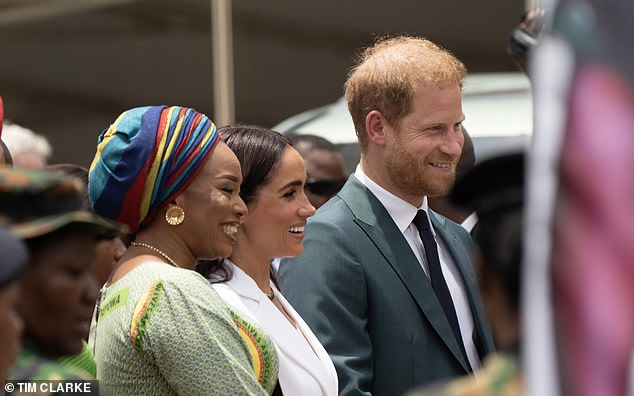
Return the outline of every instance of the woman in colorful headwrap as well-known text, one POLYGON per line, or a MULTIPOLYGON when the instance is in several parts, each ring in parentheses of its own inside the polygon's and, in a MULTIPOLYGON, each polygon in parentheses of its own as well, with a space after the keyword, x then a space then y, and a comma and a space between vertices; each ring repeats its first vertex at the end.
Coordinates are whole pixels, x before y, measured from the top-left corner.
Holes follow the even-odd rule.
POLYGON ((230 256, 237 231, 247 210, 239 195, 241 172, 237 157, 218 137, 215 125, 205 116, 189 108, 153 106, 132 109, 123 113, 100 137, 96 155, 90 168, 89 193, 92 206, 97 214, 125 224, 137 235, 102 291, 96 312, 96 322, 89 341, 94 347, 98 381, 108 394, 119 395, 257 395, 270 393, 276 382, 278 360, 271 341, 258 326, 243 319, 228 308, 205 279, 194 270, 198 260, 230 256))
MULTIPOLYGON (((338 382, 335 368, 328 354, 311 330, 280 292, 271 276, 273 257, 293 257, 301 254, 306 220, 316 212, 304 192, 306 174, 303 159, 284 136, 268 129, 254 126, 221 127, 220 134, 241 161, 243 177, 240 194, 249 209, 249 215, 238 232, 232 255, 223 263, 232 277, 228 280, 214 285, 219 294, 240 312, 251 316, 261 324, 275 342, 280 362, 279 383, 282 393, 286 395, 319 396, 336 396, 338 392, 338 382)), ((214 272, 211 277, 214 282, 219 280, 214 272)))

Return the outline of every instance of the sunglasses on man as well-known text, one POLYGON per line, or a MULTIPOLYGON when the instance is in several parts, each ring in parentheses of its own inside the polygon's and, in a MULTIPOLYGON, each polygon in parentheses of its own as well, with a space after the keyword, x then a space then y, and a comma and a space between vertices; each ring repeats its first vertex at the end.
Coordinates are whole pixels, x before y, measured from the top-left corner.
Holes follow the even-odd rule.
POLYGON ((313 179, 306 182, 304 186, 306 190, 314 194, 324 196, 330 196, 334 195, 342 188, 345 183, 347 179, 334 180, 322 179, 313 179))

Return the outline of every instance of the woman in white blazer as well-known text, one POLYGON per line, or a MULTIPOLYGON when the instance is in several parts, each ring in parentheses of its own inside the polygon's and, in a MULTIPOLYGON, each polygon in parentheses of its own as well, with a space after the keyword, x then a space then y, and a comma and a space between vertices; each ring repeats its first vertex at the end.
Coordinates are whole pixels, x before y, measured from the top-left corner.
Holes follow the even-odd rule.
POLYGON ((310 329, 279 291, 271 264, 274 257, 291 257, 301 255, 305 221, 316 212, 304 193, 306 174, 302 158, 285 137, 276 132, 260 127, 238 126, 221 128, 218 132, 240 160, 243 177, 240 194, 247 205, 248 213, 236 236, 233 253, 222 265, 227 274, 218 278, 218 270, 211 277, 217 292, 236 310, 258 321, 275 343, 280 361, 278 391, 287 396, 299 395, 303 396, 338 395, 337 375, 330 357, 310 329))

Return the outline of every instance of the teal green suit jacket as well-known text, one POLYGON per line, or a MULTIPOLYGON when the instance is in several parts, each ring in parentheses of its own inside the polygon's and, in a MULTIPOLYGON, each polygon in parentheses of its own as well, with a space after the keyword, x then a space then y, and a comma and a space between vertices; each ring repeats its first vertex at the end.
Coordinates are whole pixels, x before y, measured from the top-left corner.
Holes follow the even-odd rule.
MULTIPOLYGON (((367 188, 352 175, 341 191, 310 219, 305 229, 304 251, 300 257, 282 260, 280 267, 283 293, 308 324, 331 356, 338 373, 341 395, 400 395, 416 386, 468 373, 469 365, 461 351, 427 277, 404 237, 384 207, 367 188)), ((431 211, 430 218, 437 233, 443 239, 460 271, 471 306, 475 327, 483 355, 493 351, 493 344, 481 304, 476 280, 470 257, 471 242, 467 232, 458 225, 431 211)))

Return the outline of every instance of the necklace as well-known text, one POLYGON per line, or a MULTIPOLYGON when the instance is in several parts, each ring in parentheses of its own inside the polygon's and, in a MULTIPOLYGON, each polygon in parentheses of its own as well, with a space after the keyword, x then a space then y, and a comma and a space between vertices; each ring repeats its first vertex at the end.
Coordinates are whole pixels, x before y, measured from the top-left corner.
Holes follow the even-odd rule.
POLYGON ((269 299, 269 300, 273 301, 275 297, 275 294, 273 289, 272 288, 270 293, 264 292, 264 293, 269 299))
POLYGON ((143 247, 147 249, 151 250, 157 253, 170 264, 176 268, 180 268, 173 259, 172 259, 165 253, 159 249, 149 244, 142 242, 138 242, 135 241, 131 242, 131 246, 143 247))

